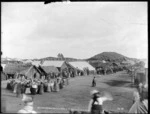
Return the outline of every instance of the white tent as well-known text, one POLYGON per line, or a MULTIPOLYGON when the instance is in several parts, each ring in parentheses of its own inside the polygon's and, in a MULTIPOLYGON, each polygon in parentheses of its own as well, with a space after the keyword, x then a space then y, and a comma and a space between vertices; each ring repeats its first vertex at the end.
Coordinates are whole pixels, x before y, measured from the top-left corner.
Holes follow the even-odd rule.
POLYGON ((78 69, 83 70, 86 68, 88 68, 90 70, 94 70, 96 69, 87 62, 85 61, 76 61, 74 62, 69 62, 69 64, 73 66, 73 67, 78 69))
POLYGON ((41 63, 41 66, 50 66, 61 67, 63 65, 64 61, 44 61, 42 65, 41 63))
POLYGON ((37 67, 41 65, 41 61, 34 61, 33 60, 32 65, 38 66, 37 67))

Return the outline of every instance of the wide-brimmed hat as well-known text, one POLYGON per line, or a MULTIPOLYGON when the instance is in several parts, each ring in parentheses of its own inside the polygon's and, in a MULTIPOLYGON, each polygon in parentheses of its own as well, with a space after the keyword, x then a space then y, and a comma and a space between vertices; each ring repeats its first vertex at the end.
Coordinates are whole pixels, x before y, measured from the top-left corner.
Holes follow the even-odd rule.
POLYGON ((22 102, 23 101, 25 103, 32 103, 33 101, 33 97, 25 94, 23 94, 22 102))
POLYGON ((97 90, 93 90, 89 93, 92 95, 97 94, 95 93, 99 93, 99 91, 97 90))

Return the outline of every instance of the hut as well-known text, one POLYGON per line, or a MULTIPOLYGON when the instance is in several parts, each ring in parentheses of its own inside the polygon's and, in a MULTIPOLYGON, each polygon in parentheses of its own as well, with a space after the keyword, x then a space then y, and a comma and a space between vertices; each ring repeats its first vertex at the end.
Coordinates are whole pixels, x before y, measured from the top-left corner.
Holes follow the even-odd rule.
POLYGON ((28 79, 41 79, 42 77, 43 75, 44 77, 44 73, 39 70, 36 66, 33 65, 28 68, 17 73, 21 76, 24 76, 28 79))
POLYGON ((71 70, 71 66, 66 62, 64 61, 44 61, 42 65, 41 63, 42 68, 44 66, 51 66, 56 67, 59 71, 60 72, 64 72, 62 71, 70 68, 71 70))
POLYGON ((53 66, 40 66, 40 70, 43 70, 46 74, 46 78, 53 78, 60 73, 57 67, 53 66))
POLYGON ((11 78, 9 77, 15 78, 15 77, 17 73, 30 67, 31 65, 18 64, 10 63, 6 65, 4 69, 3 68, 4 73, 8 75, 8 78, 11 78))

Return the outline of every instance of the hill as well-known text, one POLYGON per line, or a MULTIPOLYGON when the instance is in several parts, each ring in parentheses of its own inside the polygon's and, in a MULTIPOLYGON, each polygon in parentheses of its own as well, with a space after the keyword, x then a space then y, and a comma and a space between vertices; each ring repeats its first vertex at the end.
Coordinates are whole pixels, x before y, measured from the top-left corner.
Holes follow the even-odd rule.
POLYGON ((106 60, 104 61, 114 62, 115 61, 120 62, 124 61, 128 59, 130 59, 130 58, 115 52, 105 52, 98 54, 86 60, 91 61, 101 61, 106 60))

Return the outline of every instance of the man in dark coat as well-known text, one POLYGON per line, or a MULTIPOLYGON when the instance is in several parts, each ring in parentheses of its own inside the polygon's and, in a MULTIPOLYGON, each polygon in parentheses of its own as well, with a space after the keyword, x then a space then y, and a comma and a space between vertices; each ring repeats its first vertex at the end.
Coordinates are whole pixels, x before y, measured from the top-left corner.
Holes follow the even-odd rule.
POLYGON ((96 81, 94 76, 92 83, 92 87, 95 87, 96 85, 96 81))

